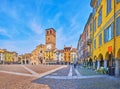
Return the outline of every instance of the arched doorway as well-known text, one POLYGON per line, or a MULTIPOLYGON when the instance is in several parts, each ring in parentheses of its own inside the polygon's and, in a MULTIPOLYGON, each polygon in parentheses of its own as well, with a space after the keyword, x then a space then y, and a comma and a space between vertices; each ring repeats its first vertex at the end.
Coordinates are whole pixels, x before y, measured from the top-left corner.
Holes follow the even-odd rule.
POLYGON ((22 63, 25 64, 25 60, 22 60, 22 63))
POLYGON ((43 58, 41 57, 39 59, 41 65, 43 62, 43 58))
POLYGON ((89 61, 89 66, 92 66, 92 58, 90 56, 89 61))
POLYGON ((97 69, 97 56, 94 56, 93 68, 97 69))
POLYGON ((99 54, 98 58, 100 61, 100 67, 104 67, 104 63, 103 56, 102 54, 99 54))
POLYGON ((120 48, 117 53, 117 58, 120 59, 120 48))
POLYGON ((29 64, 29 62, 30 61, 26 60, 26 64, 29 64))
POLYGON ((116 76, 120 76, 120 48, 117 53, 116 66, 116 71, 115 69, 116 76))
POLYGON ((105 58, 107 61, 107 65, 108 67, 112 67, 115 66, 115 60, 113 59, 113 55, 111 51, 111 53, 107 52, 105 56, 105 58))

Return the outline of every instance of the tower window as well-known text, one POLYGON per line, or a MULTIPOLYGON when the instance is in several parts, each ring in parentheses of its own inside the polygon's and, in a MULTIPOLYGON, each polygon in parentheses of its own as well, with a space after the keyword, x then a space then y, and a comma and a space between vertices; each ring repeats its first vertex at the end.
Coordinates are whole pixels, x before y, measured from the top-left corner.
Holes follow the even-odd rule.
POLYGON ((52 30, 50 30, 50 34, 52 34, 52 30))
POLYGON ((42 53, 42 50, 39 52, 42 53))
POLYGON ((50 40, 50 38, 47 39, 50 40))

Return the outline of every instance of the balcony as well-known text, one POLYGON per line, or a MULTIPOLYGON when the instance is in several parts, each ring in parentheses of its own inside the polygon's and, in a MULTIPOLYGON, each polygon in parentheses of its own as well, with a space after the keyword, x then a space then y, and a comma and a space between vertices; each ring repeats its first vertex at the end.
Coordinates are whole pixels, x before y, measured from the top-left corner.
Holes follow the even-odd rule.
POLYGON ((87 41, 87 45, 90 45, 92 43, 92 39, 88 39, 87 41))

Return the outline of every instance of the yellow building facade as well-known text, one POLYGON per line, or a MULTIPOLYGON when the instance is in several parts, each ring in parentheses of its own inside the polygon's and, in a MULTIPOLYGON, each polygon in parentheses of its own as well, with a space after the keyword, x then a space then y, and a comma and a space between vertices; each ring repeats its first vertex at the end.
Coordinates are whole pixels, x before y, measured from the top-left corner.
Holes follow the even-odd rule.
POLYGON ((31 54, 31 63, 34 64, 45 64, 46 59, 45 61, 46 46, 44 44, 41 44, 35 47, 37 48, 33 50, 31 54))
POLYGON ((70 62, 72 63, 76 63, 77 61, 77 49, 76 48, 72 48, 70 52, 70 62))
POLYGON ((31 53, 26 53, 24 54, 19 56, 20 60, 20 63, 23 64, 30 64, 32 62, 31 59, 31 53))
POLYGON ((5 49, 0 49, 0 63, 4 64, 5 63, 17 63, 18 59, 18 54, 16 52, 12 52, 5 49))
POLYGON ((91 0, 91 5, 93 8, 93 26, 94 30, 93 41, 93 61, 96 62, 96 68, 105 67, 103 68, 115 67, 115 73, 116 75, 120 75, 119 73, 120 65, 120 60, 119 62, 120 58, 120 0, 91 0))
POLYGON ((70 63, 71 61, 70 57, 71 55, 70 56, 71 52, 71 47, 64 47, 64 60, 66 63, 70 63))
POLYGON ((54 58, 54 49, 53 51, 51 50, 46 50, 45 55, 45 57, 46 61, 51 62, 55 60, 53 60, 54 58))

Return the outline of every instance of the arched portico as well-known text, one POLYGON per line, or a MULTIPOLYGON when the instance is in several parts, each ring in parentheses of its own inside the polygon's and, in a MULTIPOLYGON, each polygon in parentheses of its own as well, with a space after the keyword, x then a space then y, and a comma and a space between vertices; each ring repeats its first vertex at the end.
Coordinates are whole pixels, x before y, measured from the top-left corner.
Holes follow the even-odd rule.
POLYGON ((116 76, 120 76, 120 48, 117 53, 117 59, 115 61, 115 74, 116 76))
POLYGON ((107 67, 111 67, 115 65, 114 64, 113 53, 111 52, 112 53, 106 52, 105 59, 106 61, 107 59, 107 67))
POLYGON ((93 69, 97 69, 97 56, 95 54, 93 62, 93 69))
POLYGON ((117 53, 117 58, 120 59, 120 48, 117 53))
POLYGON ((22 64, 25 64, 25 60, 22 60, 22 64))
POLYGON ((100 67, 103 67, 104 65, 103 55, 101 54, 99 54, 98 58, 100 61, 100 67))

